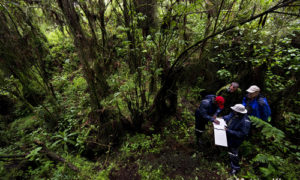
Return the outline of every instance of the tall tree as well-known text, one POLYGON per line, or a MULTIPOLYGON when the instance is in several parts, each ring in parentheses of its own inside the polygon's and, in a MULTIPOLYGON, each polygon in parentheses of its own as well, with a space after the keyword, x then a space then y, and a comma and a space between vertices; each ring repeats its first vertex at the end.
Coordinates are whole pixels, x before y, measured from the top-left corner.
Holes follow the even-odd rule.
POLYGON ((97 58, 97 52, 95 44, 96 40, 89 36, 83 29, 81 23, 80 25, 81 18, 78 14, 75 8, 76 2, 72 0, 65 0, 67 1, 60 0, 56 0, 63 13, 66 20, 67 24, 70 29, 74 39, 74 43, 79 53, 80 59, 83 66, 85 78, 87 81, 89 90, 91 97, 91 103, 93 111, 98 109, 102 109, 102 106, 100 102, 102 97, 106 95, 108 89, 108 85, 107 85, 104 71, 103 62, 100 62, 97 58), (95 67, 92 70, 91 66, 95 67))

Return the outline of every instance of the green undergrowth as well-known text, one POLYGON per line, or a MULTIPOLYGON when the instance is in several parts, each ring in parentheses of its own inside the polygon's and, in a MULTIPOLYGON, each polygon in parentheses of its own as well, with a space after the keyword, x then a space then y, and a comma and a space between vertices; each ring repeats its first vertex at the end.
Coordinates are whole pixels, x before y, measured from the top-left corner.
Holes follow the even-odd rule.
POLYGON ((10 131, 14 131, 18 133, 20 133, 20 131, 32 131, 41 124, 39 120, 39 119, 36 118, 35 115, 28 115, 28 116, 21 118, 18 119, 14 121, 9 125, 9 129, 10 131))
MULTIPOLYGON (((123 136, 119 145, 110 148, 105 152, 99 153, 99 156, 92 160, 85 157, 81 154, 80 148, 84 149, 86 146, 76 146, 79 142, 83 145, 89 134, 89 130, 66 131, 48 132, 38 127, 43 125, 34 114, 18 119, 11 123, 5 130, 10 140, 7 144, 0 149, 0 155, 22 154, 27 153, 25 157, 13 159, 4 159, 7 161, 0 161, 0 175, 7 179, 120 179, 124 178, 135 179, 228 179, 241 178, 258 179, 262 177, 266 179, 278 178, 287 179, 293 179, 299 175, 299 148, 292 143, 286 140, 284 132, 271 125, 259 119, 250 117, 253 125, 251 135, 244 142, 240 148, 240 162, 242 169, 236 177, 229 176, 230 167, 229 158, 226 148, 215 146, 213 138, 213 129, 210 123, 207 125, 207 129, 203 136, 204 144, 201 148, 195 147, 194 126, 194 118, 192 108, 195 106, 186 102, 179 104, 178 112, 180 116, 170 118, 166 120, 167 123, 161 131, 153 134, 133 133, 128 133, 123 136), (64 163, 60 161, 54 160, 45 155, 44 149, 40 146, 34 143, 35 139, 43 142, 49 151, 53 152, 65 159, 64 163), (68 162, 78 168, 78 173, 69 167, 68 162)), ((292 118, 298 118, 298 116, 293 116, 292 118)))
POLYGON ((142 133, 128 134, 124 136, 121 145, 112 149, 101 155, 94 161, 85 158, 68 143, 67 139, 69 136, 53 132, 48 132, 36 126, 41 124, 34 114, 16 120, 7 127, 7 132, 12 132, 10 144, 0 149, 1 155, 26 154, 25 157, 14 159, 5 159, 8 161, 0 161, 0 176, 10 179, 16 179, 21 177, 26 179, 108 179, 119 178, 123 176, 132 176, 144 179, 194 179, 208 176, 210 173, 217 177, 226 177, 225 171, 217 171, 216 167, 229 168, 223 163, 205 158, 205 152, 199 152, 194 149, 192 118, 188 111, 184 110, 182 114, 184 118, 178 120, 174 118, 168 119, 168 125, 159 133, 148 135, 142 133), (53 152, 65 159, 65 163, 54 160, 45 155, 44 149, 33 142, 37 140, 42 141, 49 151, 53 152), (79 169, 78 173, 68 167, 68 163, 71 163, 79 169), (60 136, 62 138, 60 142, 56 143, 60 136), (65 150, 63 141, 68 146, 65 150), (203 175, 202 171, 210 172, 203 175))

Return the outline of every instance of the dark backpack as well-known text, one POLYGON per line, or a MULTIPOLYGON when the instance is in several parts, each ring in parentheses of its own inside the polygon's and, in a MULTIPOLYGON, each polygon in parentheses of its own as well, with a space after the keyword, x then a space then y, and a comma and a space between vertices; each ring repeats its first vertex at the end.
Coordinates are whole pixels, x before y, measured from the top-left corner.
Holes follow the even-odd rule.
POLYGON ((216 97, 216 95, 207 95, 203 98, 206 99, 211 99, 216 97))

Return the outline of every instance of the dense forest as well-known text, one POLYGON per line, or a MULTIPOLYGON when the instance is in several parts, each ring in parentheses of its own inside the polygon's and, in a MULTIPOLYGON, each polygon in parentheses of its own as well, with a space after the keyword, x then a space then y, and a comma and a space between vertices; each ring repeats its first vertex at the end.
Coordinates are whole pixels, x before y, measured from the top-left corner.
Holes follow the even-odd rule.
POLYGON ((300 0, 294 0, 36 0, 0 0, 0 179, 224 179, 236 177, 250 179, 296 179, 300 177, 300 49, 300 0), (239 150, 241 170, 236 176, 229 176, 230 166, 227 148, 215 145, 213 126, 208 123, 204 136, 205 145, 200 150, 195 144, 195 119, 194 114, 201 101, 206 95, 215 94, 222 87, 232 82, 238 82, 244 97, 248 86, 259 85, 262 94, 266 97, 271 109, 271 118, 267 121, 251 116, 251 135, 244 141, 239 150))

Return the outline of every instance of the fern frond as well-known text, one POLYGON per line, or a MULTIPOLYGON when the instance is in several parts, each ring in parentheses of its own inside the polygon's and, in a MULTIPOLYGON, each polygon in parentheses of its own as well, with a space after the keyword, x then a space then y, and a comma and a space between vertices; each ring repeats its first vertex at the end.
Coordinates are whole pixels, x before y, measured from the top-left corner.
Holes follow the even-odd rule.
POLYGON ((250 121, 251 119, 252 124, 258 128, 262 128, 261 132, 262 132, 263 135, 265 135, 266 139, 270 139, 273 138, 274 140, 274 142, 282 142, 285 136, 284 132, 280 130, 275 127, 274 127, 270 124, 256 117, 252 116, 250 116, 250 121))

